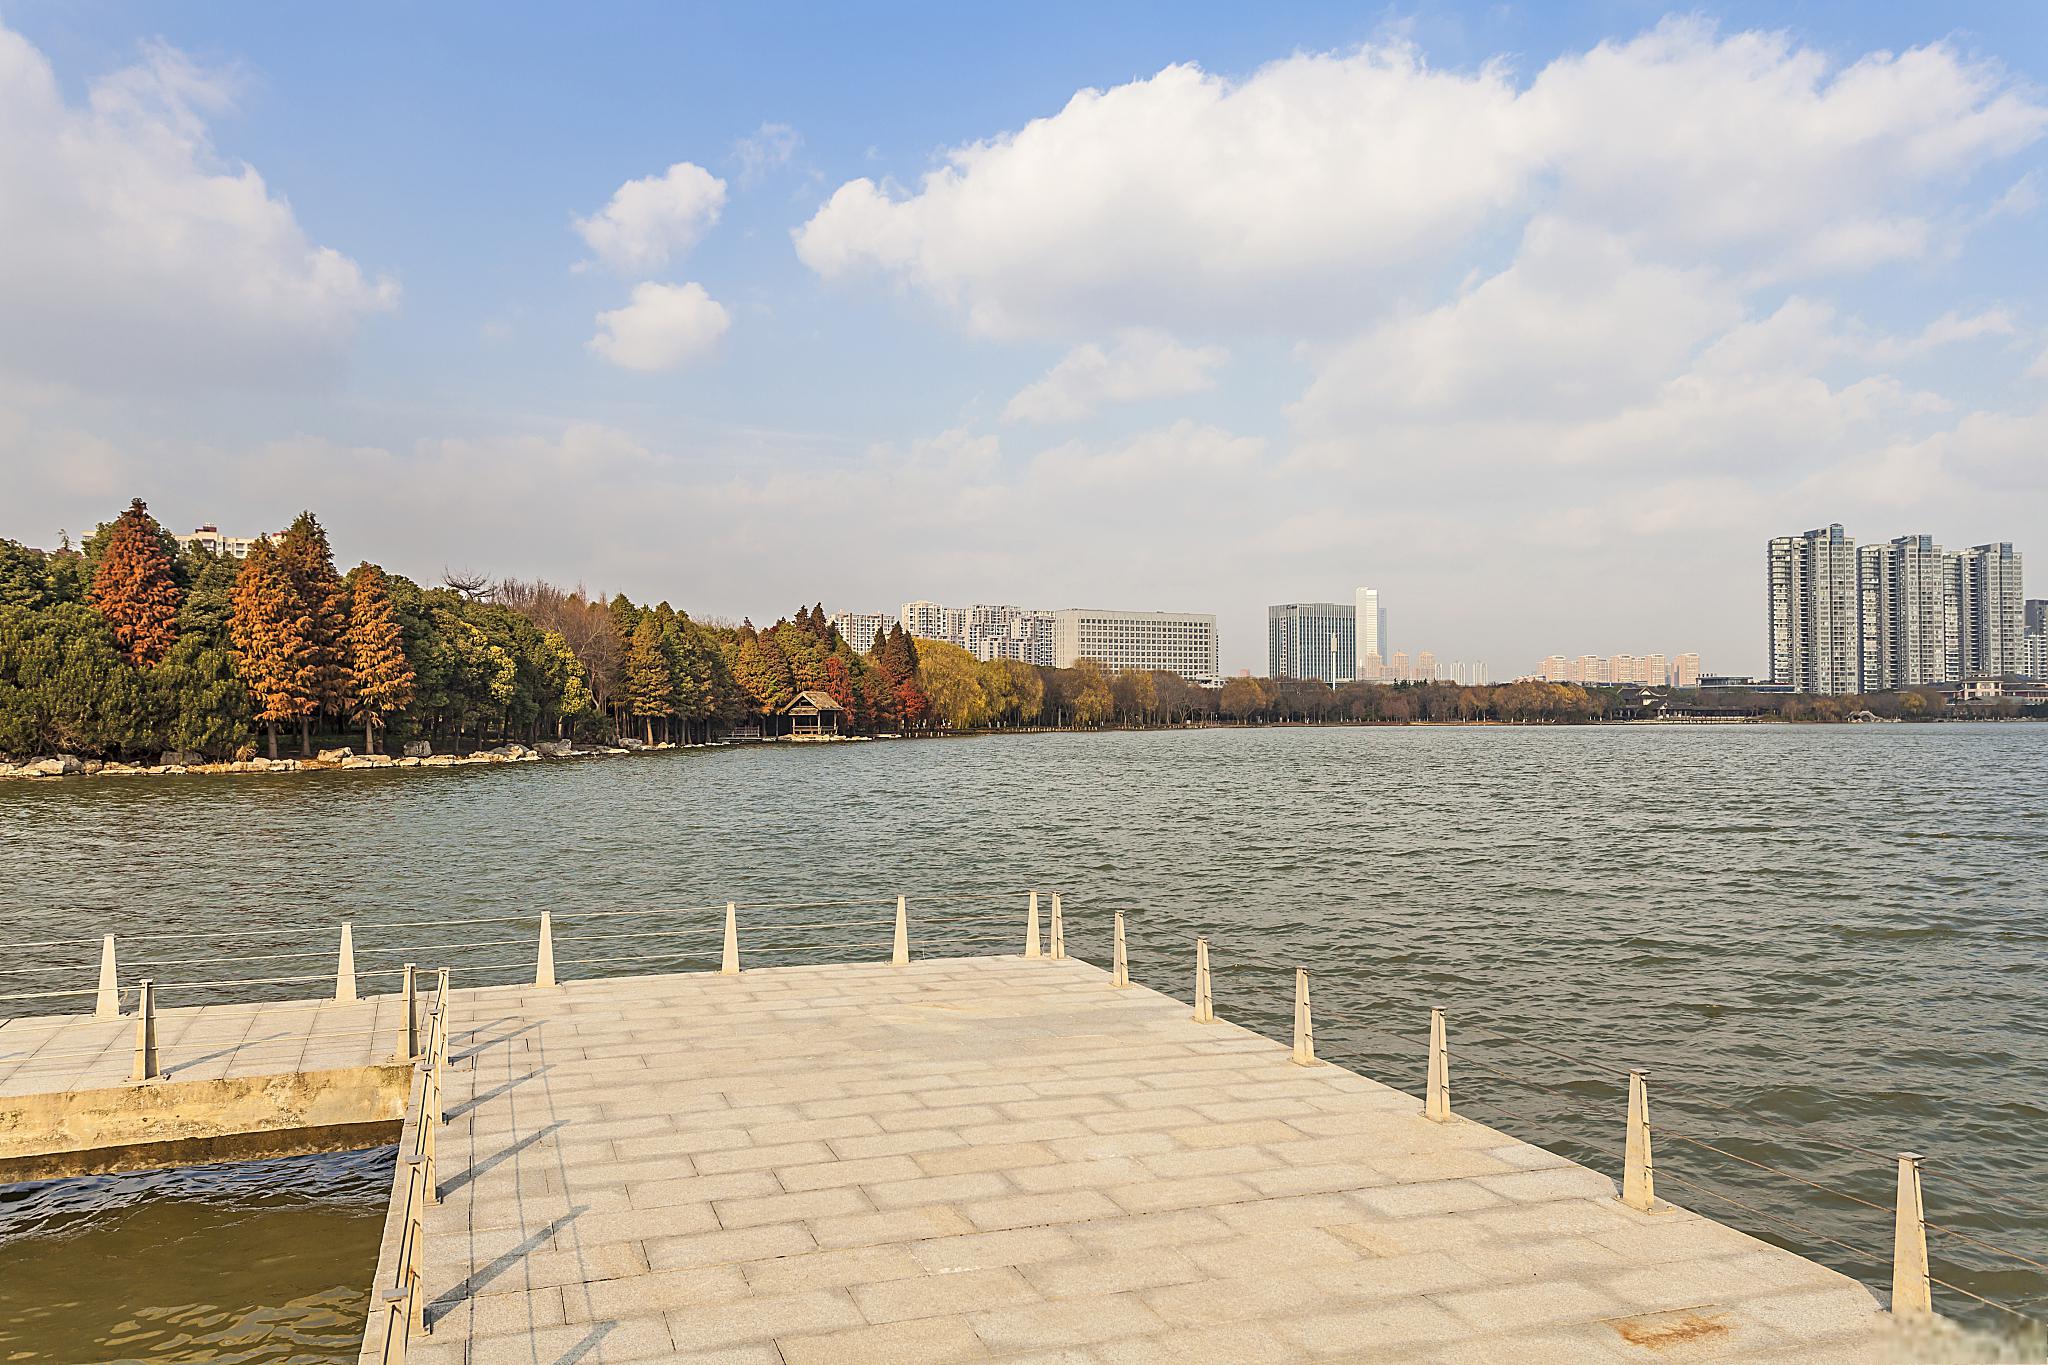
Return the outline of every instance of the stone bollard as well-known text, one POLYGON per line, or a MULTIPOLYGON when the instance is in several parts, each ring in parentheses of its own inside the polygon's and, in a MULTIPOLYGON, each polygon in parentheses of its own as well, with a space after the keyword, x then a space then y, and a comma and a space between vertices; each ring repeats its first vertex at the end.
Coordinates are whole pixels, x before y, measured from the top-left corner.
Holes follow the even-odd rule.
POLYGON ((344 921, 341 928, 334 999, 338 1002, 353 1002, 357 1000, 356 974, 352 941, 352 922, 344 921))
POLYGON ((1124 915, 1120 910, 1114 914, 1113 941, 1113 956, 1111 986, 1117 989, 1128 988, 1129 980, 1124 915))
POLYGON ((1447 1121, 1451 1116, 1451 1110, 1448 1075, 1448 1053, 1444 1010, 1440 1008, 1431 1008, 1430 1038, 1425 1115, 1428 1119, 1438 1122, 1447 1121))
POLYGON ((404 1064, 412 1063, 419 1055, 416 1013, 416 965, 408 962, 403 968, 400 997, 402 1014, 395 1060, 404 1064))
POLYGON ((1305 1066, 1316 1064, 1310 1002, 1309 971, 1301 966, 1296 973, 1296 993, 1292 1063, 1305 1066))
POLYGON ((112 933, 104 936, 94 1012, 94 1019, 105 1020, 118 1018, 120 1013, 119 1004, 115 941, 112 933))
POLYGON ((892 965, 904 966, 909 964, 909 945, 907 925, 907 897, 899 896, 896 903, 896 914, 892 952, 892 965))
POLYGON ((1027 939, 1024 954, 1026 958, 1032 959, 1041 958, 1039 905, 1038 892, 1032 889, 1029 893, 1027 924, 1027 939))
POLYGON ((1064 960, 1067 955, 1065 951, 1061 893, 1053 892, 1051 898, 1050 939, 1049 943, 1050 957, 1055 960, 1064 960))
POLYGON ((1897 1196, 1895 1211, 1895 1237, 1891 1309, 1895 1317, 1924 1317, 1932 1314, 1930 1274, 1926 1240, 1921 1169, 1922 1155, 1903 1152, 1898 1155, 1897 1196))
POLYGON ((1631 1208, 1649 1211, 1655 1203, 1653 1150, 1648 1110, 1646 1079, 1648 1072, 1632 1068, 1630 1074, 1622 1201, 1631 1208))
POLYGON ((557 985, 551 927, 551 911, 542 910, 540 924, 535 981, 535 987, 551 988, 557 985))
POLYGON ((156 1080, 160 1078, 157 1038, 157 1023, 153 979, 145 978, 138 981, 139 1001, 136 1025, 136 1045, 131 1080, 137 1082, 156 1080))
POLYGON ((1211 972, 1209 960, 1209 946, 1206 936, 1198 936, 1196 944, 1195 998, 1193 1020, 1199 1023, 1209 1023, 1214 1021, 1211 972))
POLYGON ((735 975, 741 972, 736 917, 736 903, 729 900, 726 911, 722 958, 720 974, 735 975))

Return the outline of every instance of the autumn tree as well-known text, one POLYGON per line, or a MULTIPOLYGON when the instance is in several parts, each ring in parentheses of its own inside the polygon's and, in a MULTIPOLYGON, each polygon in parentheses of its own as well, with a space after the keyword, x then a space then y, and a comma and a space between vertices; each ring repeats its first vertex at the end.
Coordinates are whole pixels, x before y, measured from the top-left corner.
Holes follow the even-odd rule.
POLYGON ((165 552, 162 529, 138 497, 114 524, 96 561, 89 604, 108 622, 121 653, 136 667, 149 668, 164 659, 177 639, 177 618, 182 598, 174 576, 174 560, 165 552))
POLYGON ((266 726, 270 758, 277 757, 277 725, 281 722, 304 722, 319 708, 322 670, 309 611, 280 552, 268 543, 258 542, 244 563, 233 591, 230 630, 236 662, 255 708, 254 719, 266 726))
POLYGON ((667 716, 671 709, 674 686, 659 624, 652 612, 641 615, 628 647, 624 669, 627 704, 632 714, 643 719, 647 743, 654 743, 654 718, 667 716))
POLYGON ((309 753, 311 716, 317 712, 345 718, 352 706, 347 654, 348 611, 341 579, 337 573, 326 532, 311 511, 301 511, 277 542, 278 553, 304 606, 308 624, 309 658, 316 701, 316 709, 301 718, 302 751, 309 753))
POLYGON ((378 734, 390 715, 405 710, 414 699, 417 676, 402 647, 402 631, 390 596, 388 580, 382 569, 364 561, 347 578, 348 626, 343 640, 350 709, 364 729, 365 752, 378 753, 378 734))

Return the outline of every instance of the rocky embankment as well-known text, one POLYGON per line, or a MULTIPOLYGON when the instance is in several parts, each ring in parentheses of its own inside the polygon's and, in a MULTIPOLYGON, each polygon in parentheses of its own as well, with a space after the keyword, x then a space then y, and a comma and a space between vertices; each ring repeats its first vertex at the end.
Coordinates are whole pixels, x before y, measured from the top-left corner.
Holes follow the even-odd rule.
POLYGON ((454 767, 633 754, 705 746, 649 745, 629 738, 618 745, 583 745, 565 741, 542 742, 535 746, 512 743, 464 754, 435 754, 426 743, 405 744, 401 757, 355 753, 349 748, 321 750, 315 758, 262 758, 245 749, 233 761, 213 761, 198 752, 165 752, 156 764, 138 764, 82 758, 68 753, 11 763, 0 757, 0 779, 48 780, 85 776, 159 776, 163 775, 283 773, 334 770, 454 767))

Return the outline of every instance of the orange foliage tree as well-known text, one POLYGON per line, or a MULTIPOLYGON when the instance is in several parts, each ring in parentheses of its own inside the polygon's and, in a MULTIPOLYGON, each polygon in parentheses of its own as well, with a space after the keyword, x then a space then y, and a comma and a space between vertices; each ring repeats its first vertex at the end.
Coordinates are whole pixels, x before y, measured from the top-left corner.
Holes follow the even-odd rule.
MULTIPOLYGON (((241 675, 256 706, 255 719, 267 727, 270 758, 276 758, 278 722, 304 722, 320 707, 320 664, 312 633, 312 621, 280 552, 267 542, 257 542, 240 571, 231 598, 230 636, 241 675)), ((302 730, 302 752, 308 745, 302 730)))
POLYGON ((152 667, 163 659, 177 640, 177 617, 182 598, 174 580, 172 563, 164 548, 160 527, 139 497, 118 518, 93 574, 90 603, 107 622, 123 655, 136 667, 152 667))
POLYGON ((366 753, 377 752, 377 731, 384 726, 386 717, 411 705, 417 676, 402 648, 402 630, 390 597, 386 576, 379 567, 363 562, 346 578, 349 602, 349 624, 344 641, 353 714, 364 727, 366 753))

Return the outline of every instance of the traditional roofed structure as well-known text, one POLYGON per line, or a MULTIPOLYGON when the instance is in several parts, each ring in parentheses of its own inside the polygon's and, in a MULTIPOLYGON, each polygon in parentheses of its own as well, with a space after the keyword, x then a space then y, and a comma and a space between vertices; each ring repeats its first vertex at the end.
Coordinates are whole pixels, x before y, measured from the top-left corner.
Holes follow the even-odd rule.
POLYGON ((798 693, 782 714, 790 719, 790 738, 797 739, 835 737, 839 736, 839 722, 845 708, 828 693, 818 689, 808 689, 798 693))

